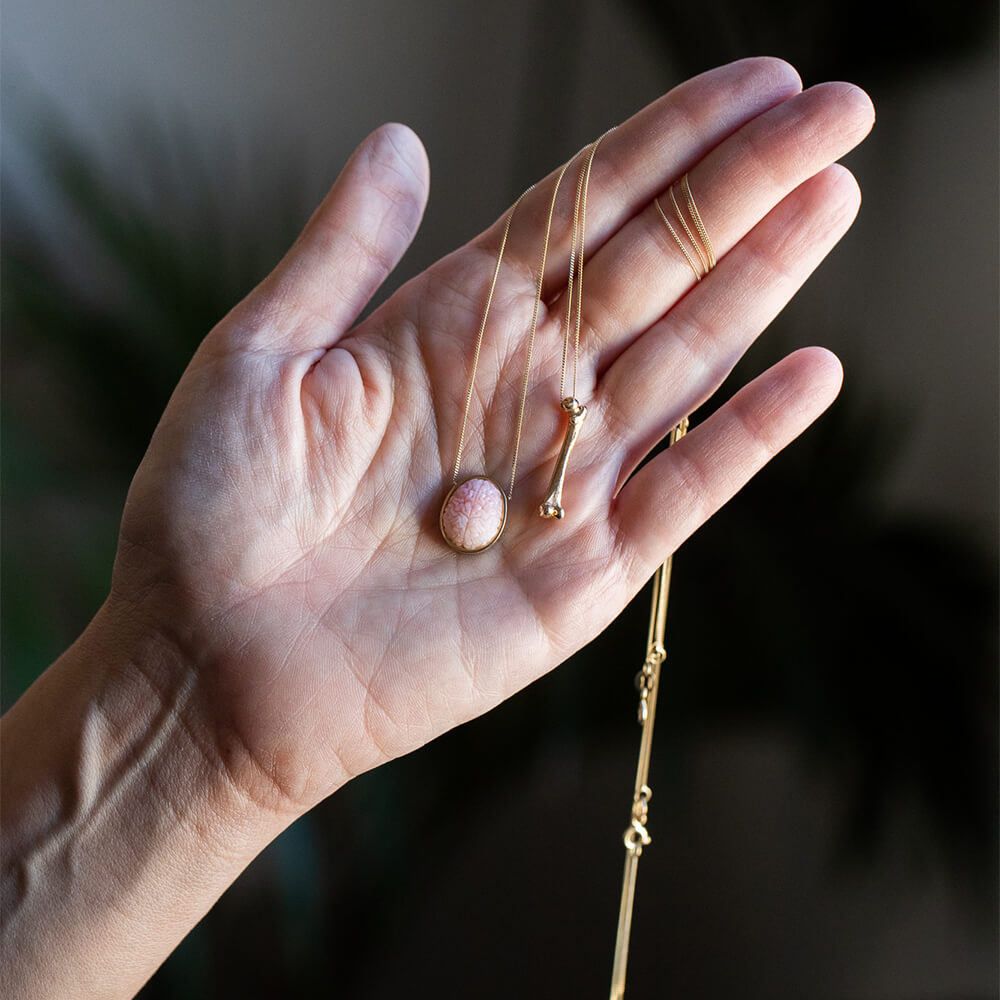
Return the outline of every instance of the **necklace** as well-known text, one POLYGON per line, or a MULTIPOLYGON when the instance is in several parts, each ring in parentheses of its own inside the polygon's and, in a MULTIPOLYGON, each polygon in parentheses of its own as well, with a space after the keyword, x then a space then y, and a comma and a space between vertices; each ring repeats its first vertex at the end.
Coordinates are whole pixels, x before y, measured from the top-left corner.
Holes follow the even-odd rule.
POLYGON ((562 503, 562 492, 569 458, 587 415, 587 408, 577 399, 577 382, 582 320, 584 248, 586 225, 586 207, 592 166, 598 147, 608 133, 607 131, 588 147, 577 185, 574 207, 567 292, 567 310, 565 319, 559 390, 560 406, 568 415, 568 423, 547 494, 539 508, 540 517, 561 519, 566 515, 562 503), (571 393, 565 393, 571 340, 573 344, 571 393))
MULTIPOLYGON (((514 491, 532 362, 556 199, 571 159, 559 171, 550 198, 539 264, 516 422, 508 488, 505 492, 494 478, 484 472, 460 478, 468 421, 488 319, 513 219, 518 206, 531 187, 517 199, 507 215, 494 269, 476 338, 452 475, 452 483, 444 499, 439 516, 439 526, 445 542, 456 551, 467 553, 485 551, 498 540, 506 524, 508 506, 514 491)), ((547 496, 539 509, 542 516, 562 518, 561 494, 568 460, 587 410, 576 398, 577 375, 582 319, 582 295, 586 202, 592 163, 602 136, 587 148, 576 189, 567 291, 567 312, 564 332, 560 379, 561 408, 569 414, 569 422, 547 496), (571 343, 573 348, 572 365, 572 395, 565 396, 571 343)))
MULTIPOLYGON (((459 478, 469 414, 486 326, 513 218, 519 204, 532 188, 528 188, 513 204, 507 216, 493 274, 476 339, 452 477, 452 485, 442 504, 439 519, 440 532, 448 545, 459 552, 474 552, 486 550, 498 539, 506 523, 508 495, 512 493, 516 471, 516 447, 508 494, 504 492, 492 478, 482 475, 468 477, 460 482, 459 478)), ((530 366, 530 352, 525 368, 525 383, 530 366)), ((522 396, 521 407, 522 414, 525 400, 522 396)))
MULTIPOLYGON (((645 661, 636 679, 639 695, 638 722, 642 728, 630 822, 624 834, 625 860, 610 995, 610 1000, 623 1000, 625 981, 638 863, 644 847, 652 842, 647 828, 649 803, 653 793, 648 783, 657 698, 662 664, 666 656, 664 644, 665 626, 672 569, 672 555, 659 568, 653 579, 653 592, 645 661)), ((686 417, 670 434, 669 441, 672 446, 687 432, 689 422, 686 417)))

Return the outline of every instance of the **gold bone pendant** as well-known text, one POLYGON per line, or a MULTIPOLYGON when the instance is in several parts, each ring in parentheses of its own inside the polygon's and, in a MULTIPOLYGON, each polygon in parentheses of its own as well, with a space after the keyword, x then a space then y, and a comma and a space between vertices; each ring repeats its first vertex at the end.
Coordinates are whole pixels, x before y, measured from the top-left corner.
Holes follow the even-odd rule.
POLYGON ((561 504, 563 486, 569 457, 578 437, 587 413, 587 408, 574 397, 568 397, 561 402, 561 407, 570 415, 562 445, 549 487, 548 493, 539 508, 540 517, 547 518, 563 519, 565 512, 561 504))

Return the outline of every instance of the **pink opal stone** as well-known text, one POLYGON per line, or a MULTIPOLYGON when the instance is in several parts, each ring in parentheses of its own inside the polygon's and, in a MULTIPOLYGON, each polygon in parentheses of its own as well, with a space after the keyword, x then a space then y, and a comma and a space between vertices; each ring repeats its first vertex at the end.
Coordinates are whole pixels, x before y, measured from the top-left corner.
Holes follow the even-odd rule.
POLYGON ((463 482, 451 492, 442 509, 440 517, 440 526, 445 539, 457 550, 472 552, 482 550, 494 542, 503 528, 506 514, 506 497, 495 483, 485 477, 474 477, 463 482))

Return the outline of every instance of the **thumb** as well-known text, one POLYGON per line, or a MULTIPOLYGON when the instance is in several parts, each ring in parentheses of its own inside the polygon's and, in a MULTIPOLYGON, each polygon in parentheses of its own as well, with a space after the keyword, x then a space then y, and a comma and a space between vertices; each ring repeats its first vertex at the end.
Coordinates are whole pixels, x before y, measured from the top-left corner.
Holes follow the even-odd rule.
POLYGON ((429 165, 421 140, 405 125, 392 123, 381 126, 360 144, 288 253, 255 293, 277 308, 284 318, 278 331, 269 323, 267 347, 298 351, 330 348, 344 334, 405 253, 419 226, 428 197, 429 165))

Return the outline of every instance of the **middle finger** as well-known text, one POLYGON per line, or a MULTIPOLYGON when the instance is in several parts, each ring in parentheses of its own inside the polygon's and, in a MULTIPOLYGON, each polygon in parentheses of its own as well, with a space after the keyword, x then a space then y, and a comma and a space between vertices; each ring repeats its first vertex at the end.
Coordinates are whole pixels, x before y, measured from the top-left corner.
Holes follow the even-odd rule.
MULTIPOLYGON (((713 149, 689 172, 690 186, 718 259, 730 251, 789 193, 854 147, 871 128, 872 112, 868 96, 851 84, 831 83, 813 87, 758 116, 713 149)), ((581 370, 595 379, 641 334, 665 314, 697 283, 691 268, 671 236, 652 201, 586 262, 582 317, 581 370)), ((672 213, 667 184, 661 193, 660 204, 669 219, 672 213)), ((705 278, 705 289, 720 276, 710 273, 705 278)), ((552 305, 557 316, 566 306, 561 300, 552 305)))

